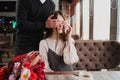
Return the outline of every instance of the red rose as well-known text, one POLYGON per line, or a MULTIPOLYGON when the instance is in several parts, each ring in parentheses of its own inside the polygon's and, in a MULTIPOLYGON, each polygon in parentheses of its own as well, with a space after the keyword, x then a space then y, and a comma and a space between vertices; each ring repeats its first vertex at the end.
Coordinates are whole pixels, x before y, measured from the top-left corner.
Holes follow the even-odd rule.
POLYGON ((43 63, 45 62, 41 61, 41 68, 44 69, 45 64, 43 63))
POLYGON ((44 80, 45 76, 44 69, 38 68, 36 73, 38 77, 38 80, 44 80))
POLYGON ((30 62, 28 61, 26 61, 24 65, 25 66, 23 67, 30 68, 30 62))
POLYGON ((31 69, 31 73, 30 80, 37 80, 37 77, 36 73, 34 73, 31 69))
POLYGON ((8 68, 7 67, 4 67, 0 68, 0 80, 2 80, 7 79, 8 75, 7 74, 8 72, 8 68))

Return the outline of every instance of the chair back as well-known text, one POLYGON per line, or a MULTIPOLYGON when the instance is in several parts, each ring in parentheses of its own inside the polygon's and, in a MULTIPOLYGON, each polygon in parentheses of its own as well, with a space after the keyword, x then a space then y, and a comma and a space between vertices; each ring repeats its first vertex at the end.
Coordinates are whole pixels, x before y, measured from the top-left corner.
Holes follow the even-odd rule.
POLYGON ((76 70, 84 69, 87 70, 93 70, 106 69, 110 69, 114 68, 118 65, 120 64, 120 43, 116 41, 109 41, 93 40, 76 40, 75 42, 76 50, 77 48, 77 53, 79 57, 79 62, 73 65, 73 68, 76 70))

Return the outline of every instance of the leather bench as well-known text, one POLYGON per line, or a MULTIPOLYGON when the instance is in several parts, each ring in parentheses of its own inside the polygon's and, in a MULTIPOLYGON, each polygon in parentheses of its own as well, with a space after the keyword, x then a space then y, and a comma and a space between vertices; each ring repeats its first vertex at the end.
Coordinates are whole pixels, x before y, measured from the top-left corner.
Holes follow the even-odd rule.
POLYGON ((77 51, 78 57, 79 55, 79 59, 78 63, 77 63, 73 65, 74 70, 84 70, 82 69, 89 70, 95 70, 106 69, 110 69, 114 68, 118 65, 120 64, 120 43, 116 41, 112 41, 108 40, 110 41, 96 40, 75 40, 75 44, 77 51))

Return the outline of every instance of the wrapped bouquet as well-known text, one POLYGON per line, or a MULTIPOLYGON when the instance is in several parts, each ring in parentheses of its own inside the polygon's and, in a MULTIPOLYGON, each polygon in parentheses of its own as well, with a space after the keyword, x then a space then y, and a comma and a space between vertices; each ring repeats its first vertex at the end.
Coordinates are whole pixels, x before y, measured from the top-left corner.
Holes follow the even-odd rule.
POLYGON ((8 66, 9 68, 9 70, 7 69, 9 73, 8 77, 6 78, 9 78, 5 80, 43 80, 45 79, 44 66, 45 66, 43 60, 42 62, 41 57, 38 52, 39 51, 32 51, 26 54, 23 54, 15 57, 11 60, 8 66))

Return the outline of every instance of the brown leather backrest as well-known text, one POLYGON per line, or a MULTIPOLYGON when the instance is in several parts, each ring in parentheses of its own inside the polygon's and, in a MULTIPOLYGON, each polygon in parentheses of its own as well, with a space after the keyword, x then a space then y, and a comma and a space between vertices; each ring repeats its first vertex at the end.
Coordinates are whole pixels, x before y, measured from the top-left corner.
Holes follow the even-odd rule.
POLYGON ((116 41, 105 41, 95 40, 97 41, 93 40, 77 40, 76 39, 75 44, 79 58, 79 62, 73 65, 73 68, 76 70, 84 69, 89 70, 93 70, 106 69, 110 69, 116 67, 119 63, 120 65, 120 43, 116 41))
POLYGON ((79 40, 80 39, 79 35, 75 34, 71 36, 73 37, 72 38, 75 40, 79 40))

